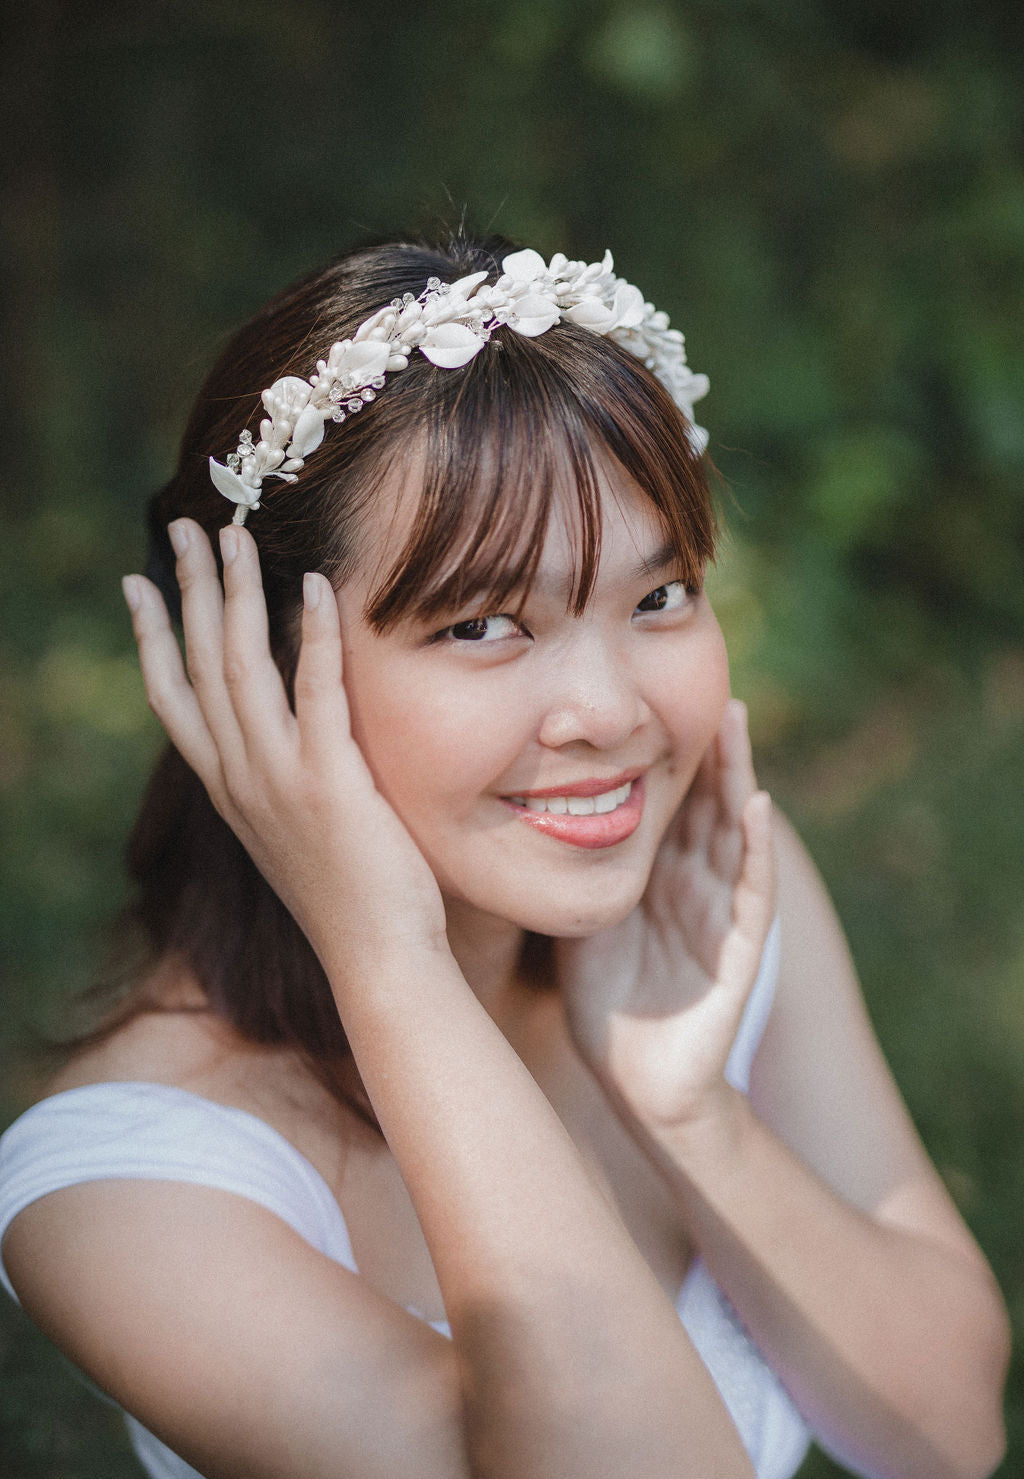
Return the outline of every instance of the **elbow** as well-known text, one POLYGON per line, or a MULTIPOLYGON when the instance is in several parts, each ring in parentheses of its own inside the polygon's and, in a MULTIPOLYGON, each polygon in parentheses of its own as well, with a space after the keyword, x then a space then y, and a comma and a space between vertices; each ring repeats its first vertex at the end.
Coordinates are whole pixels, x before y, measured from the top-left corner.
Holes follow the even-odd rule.
POLYGON ((1000 1296, 993 1282, 945 1333, 933 1349, 937 1359, 932 1363, 925 1361, 913 1374, 906 1372, 910 1382, 889 1414, 903 1413, 890 1435, 885 1461, 869 1471, 876 1479, 989 1479, 1005 1457, 1007 1443, 1003 1411, 1003 1392, 1010 1355, 1009 1322, 1000 1296))
POLYGON ((988 1418, 984 1431, 985 1441, 979 1444, 979 1464, 970 1479, 987 1479, 1002 1462, 1006 1454, 1007 1439, 1003 1403, 1004 1392, 1012 1349, 1012 1334, 1007 1310, 993 1278, 990 1289, 990 1307, 980 1366, 984 1397, 984 1406, 987 1410, 988 1418))
POLYGON ((993 1282, 985 1308, 979 1311, 973 1341, 963 1345, 971 1360, 962 1368, 964 1417, 971 1416, 960 1428, 965 1441, 955 1471, 956 1479, 988 1479, 1004 1460, 1007 1446, 1006 1430, 1003 1409, 1003 1395, 1011 1350, 1011 1337, 1008 1317, 1002 1300, 993 1282))
POLYGON ((1003 1363, 1003 1372, 988 1394, 988 1410, 987 1419, 983 1425, 979 1424, 979 1435, 976 1443, 974 1467, 965 1472, 965 1479, 988 1479, 1001 1464, 1006 1455, 1007 1441, 1002 1395, 1009 1350, 1003 1363))
POLYGON ((974 1470, 968 1479, 988 1479, 1001 1464, 1006 1455, 1007 1447, 1005 1423, 1000 1410, 997 1420, 993 1425, 990 1445, 984 1453, 979 1455, 982 1459, 981 1465, 974 1470))
POLYGON ((1002 1462, 1006 1454, 1007 1445, 1005 1425, 1001 1408, 995 1411, 984 1427, 979 1423, 975 1429, 970 1451, 962 1451, 950 1471, 952 1479, 989 1479, 1002 1462))

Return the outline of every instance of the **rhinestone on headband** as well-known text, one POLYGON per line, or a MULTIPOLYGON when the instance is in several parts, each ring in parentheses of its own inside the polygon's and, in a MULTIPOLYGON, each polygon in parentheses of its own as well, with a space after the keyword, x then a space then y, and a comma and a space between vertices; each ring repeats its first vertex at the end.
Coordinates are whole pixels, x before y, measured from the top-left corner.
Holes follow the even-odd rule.
POLYGON ((669 327, 668 316, 645 301, 638 288, 615 276, 610 252, 598 263, 571 262, 559 253, 547 265, 538 253, 528 248, 505 257, 497 284, 486 284, 487 272, 476 272, 447 285, 433 276, 418 297, 407 291, 361 324, 352 337, 334 344, 308 380, 286 375, 261 394, 266 416, 260 422, 258 442, 247 429, 223 464, 210 457, 210 477, 219 491, 236 506, 233 523, 243 524, 250 510, 259 508, 263 480, 272 477, 294 482, 307 457, 321 445, 328 421, 343 422, 376 398, 390 373, 406 368, 414 349, 440 368, 460 368, 476 356, 499 326, 534 338, 564 319, 611 339, 641 360, 663 383, 689 421, 691 441, 699 454, 707 445, 707 433, 693 422, 693 404, 708 392, 709 379, 688 369, 682 333, 669 327))

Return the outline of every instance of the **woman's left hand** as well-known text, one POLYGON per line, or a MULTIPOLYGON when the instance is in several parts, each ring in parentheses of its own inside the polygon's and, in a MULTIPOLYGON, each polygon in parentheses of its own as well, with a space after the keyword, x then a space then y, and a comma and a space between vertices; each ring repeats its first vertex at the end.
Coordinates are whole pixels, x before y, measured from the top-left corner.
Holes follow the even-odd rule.
POLYGON ((558 971, 575 1045, 612 1099, 645 1126, 684 1125, 709 1113, 725 1087, 724 1068, 760 962, 774 910, 775 881, 770 799, 756 789, 744 704, 730 700, 718 732, 681 807, 662 841, 643 900, 622 923, 585 939, 560 941, 557 948, 558 971))

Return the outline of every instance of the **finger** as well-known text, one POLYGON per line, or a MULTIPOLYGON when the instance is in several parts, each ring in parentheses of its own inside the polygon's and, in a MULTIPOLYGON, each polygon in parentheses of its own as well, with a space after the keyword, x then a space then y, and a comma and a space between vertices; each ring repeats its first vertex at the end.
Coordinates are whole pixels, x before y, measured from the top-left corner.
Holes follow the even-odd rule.
POLYGON ((311 762, 320 765, 336 758, 341 744, 350 733, 350 722, 346 695, 343 685, 343 662, 340 618, 335 593, 329 581, 321 574, 307 571, 303 583, 302 639, 295 681, 295 705, 301 746, 311 762))
POLYGON ((767 791, 758 791, 749 798, 742 815, 744 846, 743 861, 735 893, 734 917, 737 927, 754 940, 761 942, 774 914, 775 904, 775 856, 772 826, 772 803, 767 791))
POLYGON ((732 927, 726 934, 720 964, 723 980, 727 976, 749 991, 756 977, 775 909, 775 870, 770 798, 766 792, 757 792, 749 800, 743 814, 745 848, 742 868, 733 897, 732 927))
POLYGON ((238 723, 224 680, 223 629, 223 592, 210 542, 201 527, 191 519, 178 519, 169 525, 168 532, 176 557, 176 573, 182 595, 182 622, 185 639, 187 673, 210 733, 222 758, 242 753, 242 741, 238 723))
POLYGON ((121 583, 131 615, 148 702, 177 750, 210 789, 219 785, 220 771, 217 750, 195 693, 187 678, 179 647, 163 600, 157 588, 142 575, 128 575, 121 583))
POLYGON ((258 756, 279 748, 281 740, 295 727, 282 678, 270 652, 266 603, 263 591, 257 547, 249 531, 230 524, 219 532, 224 572, 223 630, 223 678, 248 755, 258 756))
POLYGON ((755 789, 752 761, 748 731, 746 706, 739 700, 730 700, 724 711, 714 747, 717 763, 715 778, 715 825, 708 844, 708 854, 712 868, 719 878, 731 884, 738 879, 744 854, 744 840, 741 822, 744 807, 755 789))

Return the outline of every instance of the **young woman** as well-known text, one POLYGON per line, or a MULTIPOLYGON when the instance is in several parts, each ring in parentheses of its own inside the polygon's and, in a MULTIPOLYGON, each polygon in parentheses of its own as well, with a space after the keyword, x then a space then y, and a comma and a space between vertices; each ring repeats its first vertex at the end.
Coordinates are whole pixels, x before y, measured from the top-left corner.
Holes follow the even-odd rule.
POLYGON ((171 739, 146 798, 129 855, 151 959, 134 992, 3 1140, 0 1224, 5 1279, 40 1327, 123 1409, 149 1473, 215 1479, 656 1479, 783 1479, 797 1470, 811 1431, 857 1473, 907 1479, 988 1475, 1001 1455, 1005 1320, 989 1271, 917 1141, 866 1018, 842 935, 811 863, 755 784, 742 705, 730 700, 724 643, 702 587, 716 532, 691 407, 707 385, 687 370, 680 335, 610 268, 462 241, 440 251, 392 245, 347 257, 273 301, 229 346, 197 402, 174 479, 156 500, 154 578, 125 581, 149 696, 171 739), (180 586, 185 665, 167 616, 180 586))

